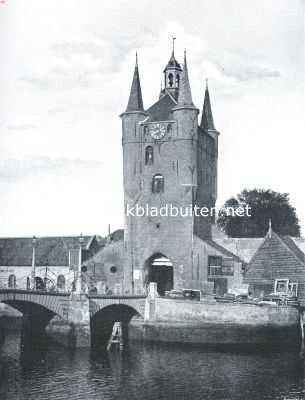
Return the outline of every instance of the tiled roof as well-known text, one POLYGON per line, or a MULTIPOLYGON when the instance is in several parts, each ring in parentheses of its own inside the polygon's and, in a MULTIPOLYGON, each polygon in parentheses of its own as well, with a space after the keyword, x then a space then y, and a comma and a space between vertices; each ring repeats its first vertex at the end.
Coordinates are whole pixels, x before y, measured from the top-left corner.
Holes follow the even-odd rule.
POLYGON ((305 263, 305 255, 303 251, 298 247, 292 237, 285 235, 286 236, 280 235, 278 235, 280 238, 293 253, 302 263, 305 263))
MULTIPOLYGON (((35 258, 37 266, 42 266, 47 264, 50 266, 64 266, 69 264, 69 250, 79 248, 79 236, 69 237, 45 237, 37 238, 36 245, 36 256, 35 258)), ((28 238, 0 238, 0 266, 31 266, 32 262, 32 238, 26 237, 28 238)), ((84 239, 83 244, 83 249, 90 250, 86 247, 91 245, 93 236, 83 236, 84 239)))
POLYGON ((216 238, 214 239, 216 243, 225 248, 232 253, 236 255, 245 262, 249 262, 252 258, 265 239, 263 238, 234 238, 224 237, 222 238, 216 238))
POLYGON ((204 242, 205 242, 212 247, 226 256, 234 259, 239 262, 243 262, 243 260, 236 254, 235 254, 227 249, 226 248, 215 241, 213 240, 204 240, 204 242))
POLYGON ((149 121, 166 121, 172 119, 171 115, 172 109, 172 108, 176 106, 176 103, 172 97, 167 93, 162 97, 147 110, 148 113, 150 117, 149 116, 149 121))
POLYGON ((305 254, 305 238, 301 238, 291 237, 291 240, 293 240, 297 247, 305 254))

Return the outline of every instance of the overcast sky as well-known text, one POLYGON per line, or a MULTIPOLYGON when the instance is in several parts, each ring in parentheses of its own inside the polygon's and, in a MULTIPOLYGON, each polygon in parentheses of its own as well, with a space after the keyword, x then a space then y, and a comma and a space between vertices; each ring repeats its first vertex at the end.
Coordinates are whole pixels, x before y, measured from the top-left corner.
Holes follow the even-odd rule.
POLYGON ((183 49, 187 48, 188 64, 194 102, 201 109, 204 92, 204 79, 208 77, 216 128, 221 132, 219 154, 219 205, 244 188, 257 187, 290 193, 291 203, 296 209, 304 229, 305 222, 304 145, 304 0, 191 0, 185 1, 155 0, 128 1, 72 0, 7 0, 0 4, 0 236, 87 234, 105 234, 109 222, 112 229, 123 227, 121 124, 118 116, 126 107, 134 67, 135 51, 139 53, 139 65, 144 102, 147 107, 157 100, 164 67, 170 56, 172 35, 176 36, 176 58, 182 63, 183 49))

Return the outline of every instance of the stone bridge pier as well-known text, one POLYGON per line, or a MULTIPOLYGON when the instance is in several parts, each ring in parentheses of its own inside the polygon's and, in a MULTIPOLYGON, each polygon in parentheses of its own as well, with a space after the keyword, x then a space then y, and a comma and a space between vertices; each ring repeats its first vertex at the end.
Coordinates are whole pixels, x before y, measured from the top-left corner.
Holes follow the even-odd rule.
POLYGON ((57 342, 67 347, 75 348, 86 347, 90 347, 91 343, 89 300, 86 295, 78 294, 71 294, 68 302, 68 306, 66 314, 66 318, 61 318, 60 316, 56 316, 50 321, 46 327, 47 334, 57 342))

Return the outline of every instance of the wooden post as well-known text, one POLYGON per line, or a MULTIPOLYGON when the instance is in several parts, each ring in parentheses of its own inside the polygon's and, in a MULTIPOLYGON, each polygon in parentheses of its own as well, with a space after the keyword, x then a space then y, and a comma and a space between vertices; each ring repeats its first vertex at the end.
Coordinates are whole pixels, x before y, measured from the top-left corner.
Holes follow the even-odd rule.
POLYGON ((304 344, 304 313, 303 309, 302 312, 300 309, 300 322, 301 338, 301 345, 300 354, 303 358, 304 354, 305 347, 304 344))

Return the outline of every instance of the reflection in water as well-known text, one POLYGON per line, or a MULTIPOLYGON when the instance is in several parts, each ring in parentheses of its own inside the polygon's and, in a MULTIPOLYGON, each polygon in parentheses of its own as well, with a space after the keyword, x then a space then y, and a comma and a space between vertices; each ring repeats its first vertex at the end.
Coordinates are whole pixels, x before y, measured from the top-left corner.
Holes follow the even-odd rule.
POLYGON ((10 333, 0 351, 0 398, 4 400, 34 400, 47 399, 53 400, 70 399, 94 400, 99 399, 149 400, 166 399, 184 400, 189 399, 221 400, 228 399, 240 400, 285 399, 305 399, 304 380, 304 363, 295 352, 241 353, 209 351, 194 347, 167 345, 133 343, 123 351, 114 349, 109 353, 101 351, 83 349, 73 350, 64 349, 49 342, 31 343, 21 344, 18 335, 10 333))

